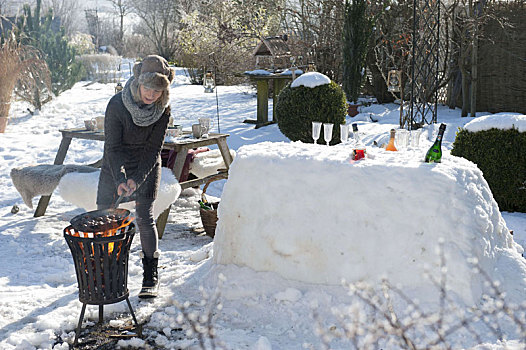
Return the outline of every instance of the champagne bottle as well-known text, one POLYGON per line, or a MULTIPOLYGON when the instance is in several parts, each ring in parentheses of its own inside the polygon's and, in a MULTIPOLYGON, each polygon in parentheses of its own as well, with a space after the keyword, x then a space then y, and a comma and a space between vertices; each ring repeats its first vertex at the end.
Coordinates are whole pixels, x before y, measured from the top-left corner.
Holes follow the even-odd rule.
POLYGON ((441 148, 441 144, 444 132, 446 128, 446 124, 441 124, 439 128, 438 134, 436 139, 434 143, 427 152, 425 158, 425 162, 428 163, 433 163, 431 162, 440 163, 441 161, 442 153, 441 148))
POLYGON ((396 131, 395 129, 391 129, 390 132, 390 139, 386 147, 386 151, 397 151, 397 149, 395 146, 395 139, 396 131))
POLYGON ((201 208, 205 210, 212 210, 212 208, 208 203, 205 199, 205 201, 199 200, 198 202, 201 208))

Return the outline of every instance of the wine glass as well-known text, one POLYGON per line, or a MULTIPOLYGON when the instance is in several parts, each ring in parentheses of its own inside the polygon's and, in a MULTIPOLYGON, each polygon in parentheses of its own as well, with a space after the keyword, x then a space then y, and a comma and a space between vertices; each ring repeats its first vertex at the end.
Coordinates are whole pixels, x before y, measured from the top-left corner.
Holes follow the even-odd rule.
POLYGON ((314 141, 315 144, 317 144, 317 140, 319 139, 320 135, 321 127, 322 123, 320 122, 314 122, 313 120, 312 125, 312 137, 314 141))
POLYGON ((201 133, 203 138, 207 138, 208 137, 209 129, 210 131, 211 118, 207 117, 202 117, 198 118, 199 125, 201 126, 201 133))
POLYGON ((344 124, 340 124, 340 139, 342 143, 346 143, 348 141, 349 131, 348 125, 344 124))
POLYGON ((323 123, 324 129, 324 139, 328 147, 329 143, 332 139, 332 137, 333 123, 323 123))

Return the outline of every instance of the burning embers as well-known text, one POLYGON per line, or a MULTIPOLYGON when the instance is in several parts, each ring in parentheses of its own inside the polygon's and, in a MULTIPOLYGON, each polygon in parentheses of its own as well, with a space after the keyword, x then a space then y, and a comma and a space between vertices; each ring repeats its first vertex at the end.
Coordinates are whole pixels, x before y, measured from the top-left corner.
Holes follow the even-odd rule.
POLYGON ((73 256, 79 289, 79 299, 83 305, 78 325, 74 344, 77 344, 86 304, 99 305, 99 323, 102 323, 103 313, 103 305, 126 300, 136 326, 138 324, 128 299, 129 293, 127 286, 128 264, 129 252, 135 232, 135 226, 133 222, 133 218, 128 210, 120 209, 108 209, 89 212, 77 216, 71 220, 71 225, 64 229, 64 236, 73 256))
POLYGON ((128 225, 133 220, 129 210, 121 209, 106 209, 102 210, 92 211, 78 215, 71 220, 71 225, 77 232, 92 233, 97 233, 108 237, 108 232, 112 231, 116 232, 120 228, 128 225))
POLYGON ((119 217, 116 215, 109 215, 107 216, 102 216, 94 217, 86 216, 78 226, 79 230, 88 232, 101 231, 107 231, 115 228, 116 227, 120 226, 119 221, 119 217))

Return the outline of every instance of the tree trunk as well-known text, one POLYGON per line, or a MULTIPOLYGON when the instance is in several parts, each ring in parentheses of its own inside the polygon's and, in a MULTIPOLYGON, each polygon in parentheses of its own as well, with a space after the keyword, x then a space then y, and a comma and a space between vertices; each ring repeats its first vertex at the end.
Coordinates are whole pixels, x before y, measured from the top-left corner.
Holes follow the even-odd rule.
POLYGON ((475 25, 473 38, 472 59, 472 66, 471 73, 472 77, 471 82, 471 97, 470 106, 471 111, 470 116, 472 117, 476 117, 476 109, 477 104, 476 99, 477 95, 478 65, 477 61, 478 55, 478 24, 475 18, 475 25))
POLYGON ((477 103, 477 97, 478 67, 478 45, 479 23, 479 18, 482 14, 482 10, 486 2, 487 1, 483 0, 481 2, 477 2, 473 9, 473 16, 474 26, 473 31, 472 54, 472 70, 471 103, 471 117, 476 117, 477 103))
POLYGON ((449 84, 448 85, 448 107, 451 109, 455 109, 457 106, 458 97, 462 90, 462 75, 460 71, 456 70, 452 75, 452 77, 449 84))
POLYGON ((469 108, 470 96, 470 91, 469 93, 470 86, 469 77, 466 70, 464 70, 466 69, 461 67, 462 81, 462 108, 461 117, 467 117, 469 108))
POLYGON ((124 42, 124 17, 125 13, 124 13, 121 1, 119 0, 118 4, 119 8, 120 24, 118 41, 119 43, 120 54, 123 55, 125 51, 124 42))

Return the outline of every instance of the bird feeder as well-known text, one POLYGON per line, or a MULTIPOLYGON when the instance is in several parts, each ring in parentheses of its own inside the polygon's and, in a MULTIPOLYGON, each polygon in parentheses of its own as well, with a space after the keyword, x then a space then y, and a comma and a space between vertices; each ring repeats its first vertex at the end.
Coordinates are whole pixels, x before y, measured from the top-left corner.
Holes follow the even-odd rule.
POLYGON ((285 33, 284 35, 272 37, 268 37, 261 40, 253 52, 253 55, 256 59, 256 69, 265 69, 273 71, 285 69, 289 67, 289 63, 291 56, 291 51, 286 42, 289 38, 285 33))

